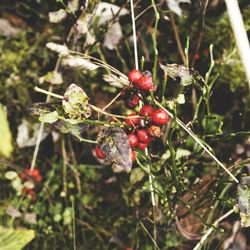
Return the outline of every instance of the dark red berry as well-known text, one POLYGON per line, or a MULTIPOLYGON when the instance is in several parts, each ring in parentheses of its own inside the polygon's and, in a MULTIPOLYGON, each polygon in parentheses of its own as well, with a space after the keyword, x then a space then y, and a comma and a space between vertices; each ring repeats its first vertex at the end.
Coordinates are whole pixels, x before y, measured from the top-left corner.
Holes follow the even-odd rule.
POLYGON ((152 118, 154 123, 157 125, 164 125, 168 122, 169 118, 169 115, 162 109, 159 109, 155 110, 152 118))
POLYGON ((161 135, 161 128, 157 126, 153 125, 151 126, 147 129, 147 131, 148 135, 152 137, 160 137, 161 135))
POLYGON ((143 150, 147 148, 148 147, 148 143, 146 143, 138 142, 137 148, 141 150, 143 150))
POLYGON ((129 114, 126 118, 125 120, 126 124, 133 127, 133 126, 137 126, 140 122, 140 118, 138 117, 134 117, 139 115, 135 114, 134 112, 133 114, 129 114))
POLYGON ((153 81, 151 76, 145 75, 143 75, 138 82, 139 83, 136 83, 139 88, 145 91, 149 91, 153 89, 154 87, 153 81))
POLYGON ((126 103, 126 105, 128 108, 132 108, 138 105, 140 100, 140 97, 139 96, 135 94, 131 94, 127 100, 126 103))
POLYGON ((106 157, 106 155, 102 152, 98 146, 96 146, 95 151, 97 158, 101 159, 105 159, 106 157))
POLYGON ((135 161, 136 157, 136 155, 135 151, 132 150, 131 153, 131 157, 132 161, 135 161))
POLYGON ((30 196, 32 201, 34 202, 36 199, 36 194, 34 190, 30 189, 25 187, 23 191, 24 191, 24 193, 30 196))
POLYGON ((144 129, 140 129, 142 130, 138 130, 136 131, 137 133, 138 140, 143 143, 148 143, 153 139, 146 133, 148 132, 144 129))
POLYGON ((130 81, 134 83, 138 83, 138 82, 142 76, 142 73, 138 70, 135 69, 133 70, 128 73, 128 77, 130 81))
POLYGON ((154 108, 150 105, 144 105, 141 109, 139 115, 145 117, 152 117, 154 112, 154 108))
POLYGON ((128 134, 128 139, 131 147, 136 147, 138 143, 138 137, 136 135, 132 134, 128 134))

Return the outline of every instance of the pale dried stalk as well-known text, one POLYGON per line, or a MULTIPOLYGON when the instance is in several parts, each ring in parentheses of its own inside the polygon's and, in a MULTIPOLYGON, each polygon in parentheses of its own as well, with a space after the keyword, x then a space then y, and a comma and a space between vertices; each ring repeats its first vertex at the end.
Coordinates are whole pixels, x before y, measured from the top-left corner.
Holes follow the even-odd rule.
MULTIPOLYGON (((135 19, 134 8, 134 4, 133 0, 130 0, 131 14, 132 23, 133 33, 134 52, 135 62, 135 67, 138 71, 139 70, 138 57, 137 41, 136 30, 135 19)), ((151 175, 149 175, 150 190, 151 194, 151 199, 153 208, 155 208, 156 205, 154 193, 153 180, 153 179, 151 175)), ((146 147, 145 151, 145 155, 150 155, 148 154, 148 150, 146 147)), ((151 171, 150 168, 149 164, 147 165, 149 172, 151 171)), ((139 106, 142 107, 142 103, 140 100, 139 106)), ((142 122, 143 124, 143 119, 142 122)))
MULTIPOLYGON (((213 232, 214 228, 212 226, 203 236, 199 242, 193 249, 194 250, 198 250, 202 247, 204 243, 207 239, 209 235, 213 232)), ((214 226, 218 226, 219 223, 223 220, 229 216, 233 213, 234 213, 234 209, 231 209, 231 210, 227 212, 227 213, 223 215, 219 218, 213 223, 214 226)))
POLYGON ((245 29, 244 24, 240 10, 237 0, 225 0, 225 1, 227 8, 229 17, 234 34, 237 44, 238 49, 241 59, 243 65, 245 69, 246 75, 248 81, 249 89, 250 91, 250 46, 247 34, 245 29))

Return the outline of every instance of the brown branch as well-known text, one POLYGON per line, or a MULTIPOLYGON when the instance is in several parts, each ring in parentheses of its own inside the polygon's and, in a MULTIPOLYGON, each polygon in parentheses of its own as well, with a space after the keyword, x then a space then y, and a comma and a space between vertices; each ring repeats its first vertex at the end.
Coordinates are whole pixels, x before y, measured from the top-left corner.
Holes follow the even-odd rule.
POLYGON ((185 54, 181 43, 179 34, 178 29, 175 22, 173 13, 171 11, 169 14, 169 18, 174 32, 175 38, 177 45, 180 56, 184 64, 185 64, 186 58, 185 59, 185 54))

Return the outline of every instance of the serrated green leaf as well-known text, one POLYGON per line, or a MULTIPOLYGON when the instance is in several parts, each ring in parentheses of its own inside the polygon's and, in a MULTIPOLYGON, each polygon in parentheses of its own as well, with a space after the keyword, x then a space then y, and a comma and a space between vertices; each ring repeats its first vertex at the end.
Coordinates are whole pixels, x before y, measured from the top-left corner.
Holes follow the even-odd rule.
POLYGON ((0 142, 0 155, 4 157, 9 158, 11 155, 13 151, 12 141, 12 137, 8 122, 7 117, 7 116, 2 105, 0 103, 0 125, 1 123, 0 130, 1 139, 0 142))
POLYGON ((18 229, 12 229, 0 227, 0 249, 3 250, 20 250, 35 238, 35 234, 34 230, 18 229))

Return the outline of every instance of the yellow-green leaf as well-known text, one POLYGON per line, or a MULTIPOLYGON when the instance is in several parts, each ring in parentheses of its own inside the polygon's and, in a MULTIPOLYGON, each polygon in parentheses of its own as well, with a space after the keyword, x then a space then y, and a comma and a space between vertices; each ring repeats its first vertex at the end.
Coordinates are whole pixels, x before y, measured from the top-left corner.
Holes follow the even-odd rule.
POLYGON ((0 249, 3 250, 20 250, 35 238, 35 234, 34 230, 19 229, 15 229, 7 228, 0 227, 0 249))
POLYGON ((2 156, 8 158, 11 156, 13 150, 12 141, 12 137, 9 126, 6 114, 4 110, 3 105, 0 104, 0 125, 1 123, 0 130, 1 139, 0 142, 0 156, 2 156))

